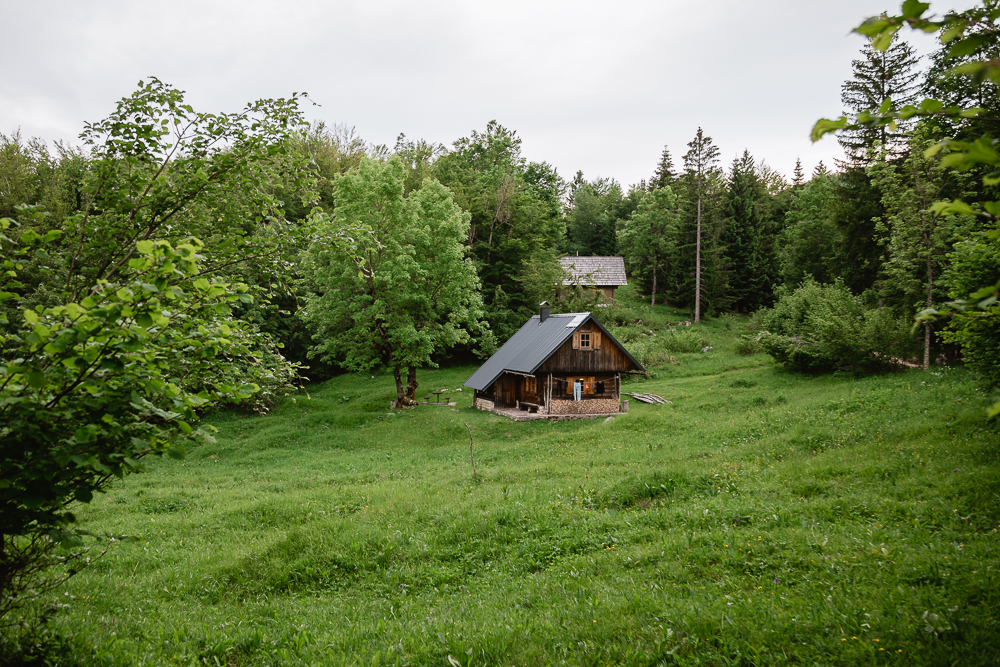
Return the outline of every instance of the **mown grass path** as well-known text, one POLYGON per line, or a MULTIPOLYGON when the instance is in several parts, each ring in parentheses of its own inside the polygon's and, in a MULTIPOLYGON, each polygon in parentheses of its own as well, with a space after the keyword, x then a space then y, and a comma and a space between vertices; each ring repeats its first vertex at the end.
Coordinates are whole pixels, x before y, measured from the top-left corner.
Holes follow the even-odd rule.
MULTIPOLYGON (((679 364, 656 368, 656 378, 629 383, 624 389, 658 393, 674 403, 655 407, 631 401, 631 413, 612 420, 514 423, 470 408, 467 393, 454 408, 431 406, 390 414, 391 379, 350 374, 332 380, 261 418, 217 414, 218 443, 192 452, 184 461, 153 460, 149 473, 128 478, 81 512, 86 529, 136 535, 72 580, 53 626, 70 636, 73 655, 81 664, 366 665, 460 665, 856 664, 995 664, 1000 658, 1000 467, 997 428, 983 422, 984 401, 961 370, 914 371, 877 378, 795 376, 769 364, 764 356, 740 357, 729 351, 736 333, 709 324, 714 351, 676 355, 679 364), (480 484, 472 481, 465 421, 473 428, 480 484)), ((423 372, 421 389, 458 388, 474 367, 423 372)))

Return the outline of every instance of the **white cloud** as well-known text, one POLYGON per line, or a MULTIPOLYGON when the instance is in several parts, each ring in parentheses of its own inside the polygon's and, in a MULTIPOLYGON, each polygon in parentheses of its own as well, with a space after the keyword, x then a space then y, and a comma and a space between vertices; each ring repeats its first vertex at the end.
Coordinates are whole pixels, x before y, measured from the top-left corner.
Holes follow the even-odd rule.
POLYGON ((799 156, 808 169, 821 159, 829 162, 841 152, 832 137, 812 146, 807 135, 816 118, 840 114, 839 89, 863 40, 849 30, 865 17, 886 9, 883 0, 846 0, 832 12, 827 4, 787 0, 754 3, 734 2, 553 0, 404 2, 397 0, 359 2, 178 0, 169 4, 119 0, 37 0, 0 9, 0 20, 9 27, 0 68, 0 130, 57 139, 74 139, 85 121, 100 119, 143 78, 152 74, 185 90, 195 108, 210 111, 235 110, 248 100, 306 90, 321 107, 309 107, 309 117, 353 125, 369 141, 392 145, 398 132, 447 144, 494 119, 520 133, 527 158, 552 162, 566 178, 581 168, 587 177, 608 176, 628 184, 650 176, 664 144, 668 144, 678 162, 699 125, 716 140, 726 164, 745 149, 788 174, 799 156))

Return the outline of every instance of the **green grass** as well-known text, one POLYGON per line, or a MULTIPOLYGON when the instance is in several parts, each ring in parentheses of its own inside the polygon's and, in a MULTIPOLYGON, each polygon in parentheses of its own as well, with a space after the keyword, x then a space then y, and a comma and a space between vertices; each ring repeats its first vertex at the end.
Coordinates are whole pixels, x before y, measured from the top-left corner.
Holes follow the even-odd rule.
MULTIPOLYGON (((329 381, 264 417, 215 414, 219 443, 192 451, 185 460, 150 460, 148 473, 127 478, 79 513, 87 530, 137 536, 114 546, 58 593, 65 605, 49 624, 68 638, 66 662, 93 665, 227 665, 346 664, 461 665, 612 664, 642 665, 893 664, 994 664, 1000 657, 1000 472, 997 428, 984 423, 983 398, 960 368, 865 378, 791 375, 762 355, 741 356, 734 351, 746 320, 722 317, 691 329, 714 346, 710 352, 671 353, 677 361, 653 368, 654 379, 626 382, 624 390, 658 393, 673 402, 659 407, 631 402, 631 412, 611 420, 516 423, 470 408, 470 393, 453 393, 459 405, 390 413, 391 377, 349 374, 329 381), (479 483, 472 480, 465 421, 472 427, 479 483)), ((474 367, 421 372, 421 390, 459 387, 474 367)), ((660 332, 684 313, 634 304, 646 331, 660 332)))

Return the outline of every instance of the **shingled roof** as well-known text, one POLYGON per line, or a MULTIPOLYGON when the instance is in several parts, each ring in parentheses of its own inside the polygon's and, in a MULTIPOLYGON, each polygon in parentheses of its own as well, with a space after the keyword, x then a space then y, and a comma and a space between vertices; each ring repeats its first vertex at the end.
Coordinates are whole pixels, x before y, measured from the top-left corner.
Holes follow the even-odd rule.
POLYGON ((505 370, 525 374, 532 374, 578 329, 588 321, 593 321, 611 341, 623 350, 625 354, 641 371, 645 370, 590 312, 579 313, 551 314, 543 322, 538 315, 534 316, 492 356, 465 382, 464 386, 482 391, 491 385, 505 370))
POLYGON ((622 286, 627 285, 624 263, 622 257, 586 256, 588 257, 561 257, 560 262, 564 269, 568 271, 572 277, 563 281, 565 285, 579 284, 587 286, 622 286))

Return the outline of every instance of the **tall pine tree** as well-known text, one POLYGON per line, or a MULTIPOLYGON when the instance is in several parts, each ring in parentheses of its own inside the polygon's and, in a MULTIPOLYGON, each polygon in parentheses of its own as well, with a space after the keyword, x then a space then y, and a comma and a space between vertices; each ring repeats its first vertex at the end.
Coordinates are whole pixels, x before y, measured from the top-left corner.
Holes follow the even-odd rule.
POLYGON ((723 227, 726 183, 725 175, 717 165, 719 150, 700 129, 684 157, 684 171, 679 174, 673 189, 679 200, 680 218, 677 257, 669 276, 664 277, 667 291, 676 305, 687 305, 691 307, 692 319, 725 308, 728 303, 728 289, 724 259, 721 255, 719 240, 723 227))
MULTIPOLYGON (((906 149, 906 133, 912 125, 903 123, 892 129, 887 126, 846 131, 837 137, 847 157, 833 183, 836 196, 833 207, 833 219, 840 230, 840 240, 836 260, 842 269, 838 273, 856 294, 872 288, 878 278, 884 252, 885 233, 876 228, 876 219, 886 214, 880 191, 872 183, 867 168, 877 160, 883 149, 888 160, 898 159, 906 149)), ((842 85, 842 100, 850 116, 869 109, 878 109, 885 99, 891 99, 894 109, 916 101, 917 74, 914 70, 918 60, 907 43, 897 39, 886 52, 877 51, 868 42, 863 46, 859 58, 852 62, 853 76, 842 85)))
POLYGON ((763 259, 763 228, 762 205, 766 195, 751 155, 745 150, 741 157, 734 159, 729 177, 728 190, 726 198, 726 226, 721 238, 724 256, 728 259, 730 295, 738 312, 748 312, 757 309, 765 299, 763 292, 766 282, 766 269, 763 259))
POLYGON ((649 190, 653 190, 673 185, 677 177, 669 149, 665 146, 662 153, 654 175, 650 180, 647 186, 649 190))
MULTIPOLYGON (((862 47, 860 58, 852 61, 853 77, 843 84, 841 98, 849 116, 853 116, 862 111, 879 108, 885 99, 890 99, 894 110, 916 101, 918 72, 914 71, 918 61, 910 45, 898 38, 885 52, 874 49, 869 42, 862 47)), ((885 125, 875 128, 862 128, 841 132, 837 137, 847 156, 849 164, 869 164, 868 152, 878 143, 891 155, 897 156, 906 148, 906 135, 912 124, 900 121, 895 128, 885 125)))
POLYGON ((800 158, 796 158, 796 163, 793 174, 792 186, 798 188, 805 184, 804 177, 804 173, 800 158))

